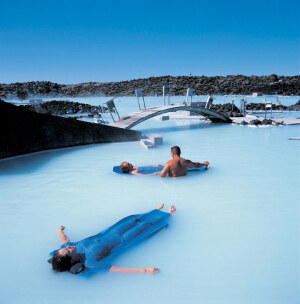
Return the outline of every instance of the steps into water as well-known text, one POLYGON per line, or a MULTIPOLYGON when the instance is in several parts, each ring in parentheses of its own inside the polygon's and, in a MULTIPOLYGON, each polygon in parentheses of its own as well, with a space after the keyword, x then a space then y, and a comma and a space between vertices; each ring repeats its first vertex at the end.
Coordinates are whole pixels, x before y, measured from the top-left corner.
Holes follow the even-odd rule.
POLYGON ((163 137, 158 134, 150 134, 149 137, 144 136, 140 141, 142 145, 148 149, 155 147, 157 145, 162 145, 163 143, 163 137))

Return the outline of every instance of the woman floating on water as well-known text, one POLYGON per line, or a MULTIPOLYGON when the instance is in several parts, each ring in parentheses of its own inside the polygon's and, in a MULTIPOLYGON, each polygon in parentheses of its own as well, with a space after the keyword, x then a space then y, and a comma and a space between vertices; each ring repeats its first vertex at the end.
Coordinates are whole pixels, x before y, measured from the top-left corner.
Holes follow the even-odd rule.
POLYGON ((163 166, 159 164, 148 166, 144 166, 136 167, 131 164, 131 163, 125 161, 121 163, 120 168, 121 172, 123 173, 127 173, 137 175, 155 175, 162 171, 163 167, 163 166), (152 170, 157 172, 151 173, 147 173, 143 172, 145 171, 150 167, 156 167, 152 169, 152 170), (145 168, 146 170, 143 169, 145 168))
POLYGON ((72 244, 69 239, 63 232, 64 226, 58 227, 58 232, 63 244, 60 249, 50 253, 54 256, 48 262, 52 264, 53 269, 57 271, 69 271, 74 274, 91 269, 104 269, 115 272, 148 272, 152 273, 160 271, 156 267, 136 268, 122 268, 110 265, 110 261, 114 255, 143 239, 150 236, 167 226, 167 220, 171 214, 176 213, 176 208, 172 205, 168 213, 160 211, 165 205, 161 203, 157 208, 148 213, 128 216, 115 224, 106 230, 95 235, 72 244))

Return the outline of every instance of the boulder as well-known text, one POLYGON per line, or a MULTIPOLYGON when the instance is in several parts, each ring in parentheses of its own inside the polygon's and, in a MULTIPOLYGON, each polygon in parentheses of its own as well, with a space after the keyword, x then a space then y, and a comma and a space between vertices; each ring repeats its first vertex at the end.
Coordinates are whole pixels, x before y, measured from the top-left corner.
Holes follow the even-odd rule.
POLYGON ((289 110, 292 111, 300 111, 300 99, 297 103, 289 107, 289 110))
POLYGON ((262 125, 272 125, 272 122, 274 122, 270 119, 263 119, 261 122, 262 125))
POLYGON ((250 123, 252 125, 260 125, 261 123, 262 122, 258 119, 253 119, 255 120, 251 120, 250 123))
POLYGON ((40 113, 55 115, 72 114, 83 113, 98 114, 103 112, 104 107, 98 106, 92 106, 88 104, 78 103, 79 102, 53 100, 43 103, 30 105, 20 106, 27 109, 40 113))

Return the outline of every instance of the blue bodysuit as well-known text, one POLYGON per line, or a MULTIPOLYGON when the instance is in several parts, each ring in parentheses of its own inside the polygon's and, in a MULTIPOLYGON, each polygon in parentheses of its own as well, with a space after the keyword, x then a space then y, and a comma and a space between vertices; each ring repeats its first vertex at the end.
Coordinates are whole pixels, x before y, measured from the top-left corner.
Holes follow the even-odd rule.
MULTIPOLYGON (((62 245, 60 249, 69 246, 76 246, 78 253, 84 256, 86 270, 96 268, 109 269, 111 266, 111 261, 114 256, 125 249, 150 236, 167 226, 167 220, 171 214, 155 209, 150 212, 144 214, 132 215, 123 219, 104 231, 75 243, 69 242, 62 245)), ((52 257, 59 249, 49 253, 52 257)))
POLYGON ((145 166, 143 167, 138 167, 138 168, 137 172, 143 174, 150 174, 158 172, 161 172, 162 171, 164 167, 162 166, 145 166))

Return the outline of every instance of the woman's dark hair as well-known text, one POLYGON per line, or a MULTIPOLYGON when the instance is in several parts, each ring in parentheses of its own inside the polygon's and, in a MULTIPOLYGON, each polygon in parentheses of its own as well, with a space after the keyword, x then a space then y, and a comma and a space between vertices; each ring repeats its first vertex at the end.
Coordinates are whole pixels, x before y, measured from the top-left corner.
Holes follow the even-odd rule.
POLYGON ((171 152, 175 154, 176 155, 180 156, 181 152, 180 148, 178 146, 174 146, 171 148, 171 152))
POLYGON ((124 173, 129 173, 129 170, 127 165, 124 164, 127 162, 122 162, 120 166, 120 170, 124 173))
POLYGON ((63 272, 64 271, 69 271, 73 264, 72 263, 72 258, 68 254, 63 256, 57 252, 56 252, 53 257, 52 262, 52 266, 55 271, 63 272))

